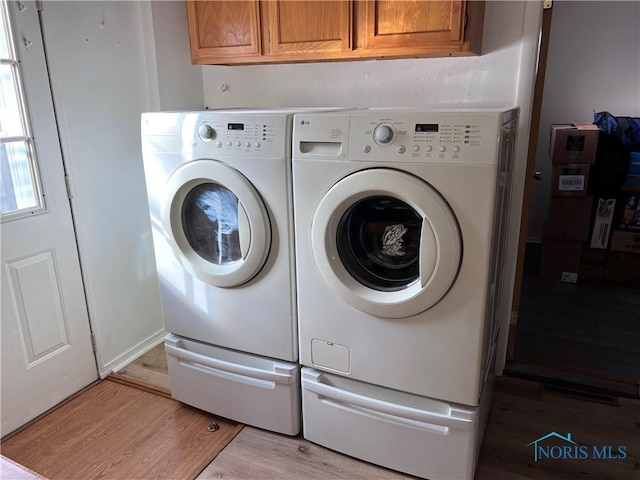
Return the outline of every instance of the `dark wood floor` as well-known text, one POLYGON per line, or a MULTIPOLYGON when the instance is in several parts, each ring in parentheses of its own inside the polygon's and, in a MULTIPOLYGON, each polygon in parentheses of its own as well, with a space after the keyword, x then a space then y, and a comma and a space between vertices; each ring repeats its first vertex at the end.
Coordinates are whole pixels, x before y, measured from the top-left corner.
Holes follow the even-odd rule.
POLYGON ((640 385, 640 285, 617 283, 580 281, 575 284, 542 280, 538 277, 539 251, 536 245, 529 244, 527 248, 521 305, 519 312, 515 354, 518 362, 554 367, 561 371, 575 373, 581 376, 605 379, 636 386, 640 385))

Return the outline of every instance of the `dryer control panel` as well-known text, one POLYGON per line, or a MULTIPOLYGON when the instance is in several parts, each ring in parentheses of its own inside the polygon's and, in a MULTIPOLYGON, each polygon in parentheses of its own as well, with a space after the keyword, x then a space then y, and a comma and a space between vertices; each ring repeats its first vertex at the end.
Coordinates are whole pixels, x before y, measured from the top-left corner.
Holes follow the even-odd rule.
POLYGON ((253 151, 261 151, 268 143, 273 143, 278 139, 279 133, 279 127, 270 119, 265 118, 261 119, 247 118, 248 119, 203 118, 197 128, 197 136, 204 142, 211 142, 212 146, 221 151, 229 152, 238 151, 242 152, 253 151))
POLYGON ((158 152, 163 151, 173 153, 181 152, 210 157, 226 156, 240 157, 284 158, 290 156, 291 122, 291 115, 276 112, 272 114, 240 111, 234 112, 169 112, 144 115, 142 122, 142 136, 155 138, 152 142, 146 142, 158 152))

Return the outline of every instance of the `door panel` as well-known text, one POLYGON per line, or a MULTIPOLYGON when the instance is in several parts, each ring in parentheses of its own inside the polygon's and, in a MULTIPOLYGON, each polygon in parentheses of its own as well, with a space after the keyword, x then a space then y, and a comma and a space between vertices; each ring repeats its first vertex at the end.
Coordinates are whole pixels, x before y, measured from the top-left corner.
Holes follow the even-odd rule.
POLYGON ((28 142, 35 154, 37 169, 33 174, 42 188, 43 208, 26 215, 3 216, 1 243, 1 267, 2 298, 1 315, 2 435, 9 433, 97 379, 97 374, 70 205, 65 184, 65 176, 50 93, 36 2, 25 2, 20 11, 18 2, 8 2, 14 29, 14 38, 29 40, 17 43, 17 55, 26 103, 30 108, 29 122, 31 137, 28 142))
POLYGON ((372 0, 363 2, 360 8, 365 9, 364 40, 366 47, 382 48, 387 47, 407 47, 415 45, 454 44, 463 42, 464 34, 464 12, 465 4, 461 1, 433 0, 429 1, 417 0, 405 1, 389 0, 391 1, 372 0))
POLYGON ((190 39, 192 56, 195 61, 200 57, 208 58, 259 55, 261 52, 259 10, 257 0, 241 1, 215 1, 189 0, 187 4, 187 13, 190 27, 190 39))
POLYGON ((297 54, 310 52, 323 53, 346 51, 351 50, 351 1, 274 1, 266 2, 266 9, 268 26, 269 54, 297 54))

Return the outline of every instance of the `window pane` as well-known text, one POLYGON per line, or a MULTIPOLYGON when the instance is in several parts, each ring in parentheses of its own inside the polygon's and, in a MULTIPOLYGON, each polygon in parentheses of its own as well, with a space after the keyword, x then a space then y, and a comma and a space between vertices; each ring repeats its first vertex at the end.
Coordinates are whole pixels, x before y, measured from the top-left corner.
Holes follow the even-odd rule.
POLYGON ((0 174, 2 186, 1 199, 2 213, 5 214, 21 210, 37 208, 39 204, 36 194, 31 166, 27 152, 27 147, 25 142, 13 142, 0 145, 0 174))
POLYGON ((21 118, 18 100, 18 91, 14 74, 15 70, 13 65, 2 65, 0 68, 0 136, 24 136, 25 134, 21 118))
POLYGON ((44 198, 41 194, 37 164, 26 113, 24 109, 24 99, 21 86, 20 65, 16 60, 6 2, 2 0, 0 4, 0 58, 4 59, 0 67, 0 142, 0 204, 3 221, 16 219, 44 209, 44 198))
POLYGON ((9 52, 9 34, 7 26, 5 20, 6 12, 5 7, 5 3, 3 0, 1 6, 0 4, 0 9, 2 9, 2 13, 0 21, 0 58, 12 58, 9 52))

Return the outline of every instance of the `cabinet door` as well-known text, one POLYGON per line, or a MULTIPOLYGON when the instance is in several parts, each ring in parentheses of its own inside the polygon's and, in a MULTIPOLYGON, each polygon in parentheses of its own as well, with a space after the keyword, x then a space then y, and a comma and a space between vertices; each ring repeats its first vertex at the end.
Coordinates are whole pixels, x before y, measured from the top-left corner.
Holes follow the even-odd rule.
POLYGON ((359 3, 358 10, 359 46, 376 49, 414 47, 427 47, 448 44, 459 44, 463 42, 464 32, 465 1, 440 0, 366 0, 359 3))
POLYGON ((238 1, 219 1, 189 0, 187 4, 188 19, 192 59, 193 63, 214 63, 234 58, 252 57, 261 55, 261 44, 258 0, 238 1))
POLYGON ((337 1, 333 0, 325 1, 302 1, 283 0, 264 2, 263 17, 267 19, 268 30, 265 34, 265 45, 268 41, 267 55, 294 55, 299 59, 304 59, 302 55, 307 55, 310 60, 321 58, 325 55, 334 58, 341 52, 351 51, 352 21, 351 11, 352 6, 350 1, 337 1))

